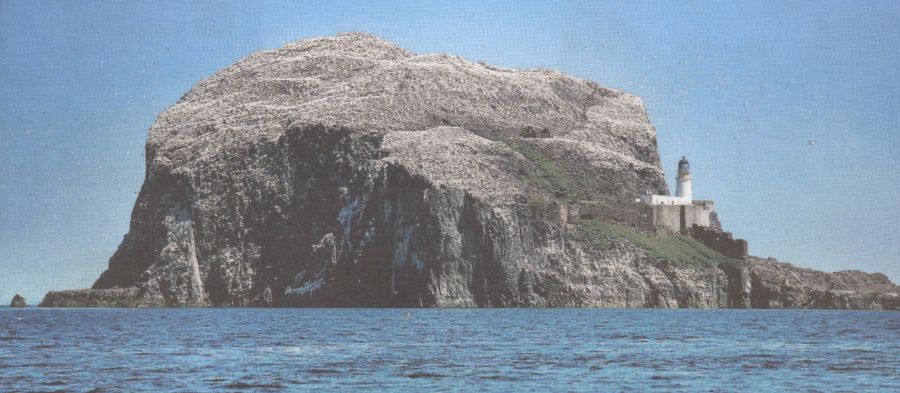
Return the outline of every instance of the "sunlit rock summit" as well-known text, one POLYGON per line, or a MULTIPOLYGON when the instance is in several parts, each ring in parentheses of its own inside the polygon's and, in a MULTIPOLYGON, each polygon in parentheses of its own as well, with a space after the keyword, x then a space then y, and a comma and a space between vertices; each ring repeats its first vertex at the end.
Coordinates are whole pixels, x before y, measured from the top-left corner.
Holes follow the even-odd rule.
POLYGON ((668 190, 657 150, 656 133, 638 97, 553 71, 504 69, 443 54, 416 55, 368 34, 353 33, 301 41, 249 56, 197 84, 151 126, 146 148, 146 178, 132 212, 130 230, 91 290, 50 292, 43 306, 489 306, 897 308, 897 289, 885 276, 853 272, 826 274, 758 258, 729 258, 684 234, 661 235, 647 224, 647 209, 634 199, 648 191, 665 194, 668 190))

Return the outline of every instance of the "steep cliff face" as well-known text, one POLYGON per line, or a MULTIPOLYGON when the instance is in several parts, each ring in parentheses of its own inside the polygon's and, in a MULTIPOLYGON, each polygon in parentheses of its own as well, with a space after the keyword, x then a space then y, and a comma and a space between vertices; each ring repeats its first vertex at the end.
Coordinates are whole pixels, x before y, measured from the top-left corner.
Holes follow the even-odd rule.
POLYGON ((133 210, 130 230, 92 290, 52 292, 41 305, 392 306, 809 307, 896 308, 893 284, 866 288, 873 275, 849 274, 840 286, 815 291, 850 291, 831 300, 801 284, 792 292, 779 283, 774 262, 729 260, 687 239, 658 240, 643 236, 632 199, 646 190, 667 190, 656 147, 656 134, 638 97, 551 71, 501 69, 446 55, 416 55, 366 34, 348 34, 304 41, 249 56, 198 84, 159 117, 148 133, 146 179, 133 210), (575 200, 603 213, 592 226, 569 222, 564 210, 575 200), (530 138, 533 130, 540 130, 544 138, 530 138), (878 295, 856 294, 871 289, 878 295))

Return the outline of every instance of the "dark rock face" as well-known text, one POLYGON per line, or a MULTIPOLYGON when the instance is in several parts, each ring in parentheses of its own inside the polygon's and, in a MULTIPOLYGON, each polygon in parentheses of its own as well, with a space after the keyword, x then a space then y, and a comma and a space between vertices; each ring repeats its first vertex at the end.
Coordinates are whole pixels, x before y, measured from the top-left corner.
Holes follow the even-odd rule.
POLYGON ((16 294, 12 299, 11 303, 10 303, 9 307, 26 307, 27 305, 25 298, 24 298, 18 294, 16 294))
POLYGON ((125 289, 89 289, 58 291, 52 291, 47 294, 39 305, 39 307, 163 307, 167 304, 160 302, 155 302, 152 300, 140 297, 137 288, 129 288, 125 289))
POLYGON ((780 263, 770 258, 766 260, 750 257, 750 267, 745 275, 743 285, 750 287, 749 305, 753 308, 807 308, 830 309, 900 309, 900 290, 882 274, 869 274, 858 271, 845 271, 833 273, 826 273, 809 269, 800 268, 784 263, 780 263))
POLYGON ((806 307, 832 307, 873 308, 896 307, 896 287, 871 274, 827 275, 799 284, 798 296, 778 284, 782 264, 752 259, 702 267, 682 266, 650 252, 633 239, 585 233, 567 220, 566 201, 588 201, 600 218, 625 227, 639 228, 633 197, 647 190, 667 191, 657 152, 655 131, 637 97, 554 72, 500 69, 445 55, 414 55, 370 35, 349 34, 304 41, 253 55, 199 83, 152 125, 147 145, 147 175, 132 213, 131 228, 92 290, 50 292, 41 306, 413 306, 730 307, 806 307), (841 281, 820 297, 818 282, 841 281), (527 130, 549 130, 533 139, 527 130))
POLYGON ((730 232, 724 232, 714 226, 709 228, 694 225, 690 230, 691 237, 701 242, 708 247, 727 257, 737 259, 745 259, 749 256, 748 245, 747 241, 743 239, 734 239, 730 232))

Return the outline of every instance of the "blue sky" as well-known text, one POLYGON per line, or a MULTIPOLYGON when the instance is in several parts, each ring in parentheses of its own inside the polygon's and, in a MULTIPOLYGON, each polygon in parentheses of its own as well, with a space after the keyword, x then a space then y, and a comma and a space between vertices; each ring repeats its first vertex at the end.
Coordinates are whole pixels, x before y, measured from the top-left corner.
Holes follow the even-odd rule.
POLYGON ((1 0, 0 9, 0 302, 19 292, 35 304, 48 290, 89 287, 103 269, 127 230, 131 209, 143 179, 146 132, 156 116, 198 81, 250 53, 296 40, 348 31, 369 31, 416 53, 445 52, 506 67, 555 69, 642 96, 658 132, 660 149, 669 184, 674 184, 675 164, 683 154, 691 159, 696 197, 714 199, 725 227, 750 242, 751 253, 826 271, 853 269, 884 272, 896 282, 900 280, 900 157, 900 3, 894 2, 609 2, 393 2, 280 2, 264 1, 42 2, 1 0))

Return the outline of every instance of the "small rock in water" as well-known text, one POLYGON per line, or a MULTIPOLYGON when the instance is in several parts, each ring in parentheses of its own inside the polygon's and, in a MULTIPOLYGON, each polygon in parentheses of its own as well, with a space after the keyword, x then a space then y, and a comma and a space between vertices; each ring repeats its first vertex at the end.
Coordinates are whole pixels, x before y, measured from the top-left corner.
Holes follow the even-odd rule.
POLYGON ((26 307, 27 305, 25 298, 18 294, 16 294, 13 298, 10 304, 10 307, 26 307))

